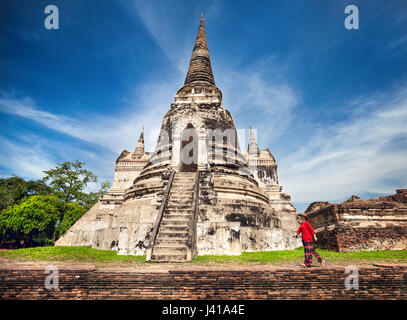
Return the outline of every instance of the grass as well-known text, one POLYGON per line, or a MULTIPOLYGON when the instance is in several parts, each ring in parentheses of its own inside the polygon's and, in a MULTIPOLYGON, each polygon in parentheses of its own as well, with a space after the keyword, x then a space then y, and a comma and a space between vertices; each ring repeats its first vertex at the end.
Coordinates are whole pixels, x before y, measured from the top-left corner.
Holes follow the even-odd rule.
MULTIPOLYGON (((13 259, 29 261, 52 261, 71 262, 108 263, 122 263, 126 264, 141 263, 145 263, 145 256, 117 255, 116 251, 104 250, 99 250, 88 247, 57 247, 50 246, 46 247, 41 247, 10 250, 0 250, 0 258, 13 259)), ((217 256, 211 255, 201 256, 197 256, 188 264, 232 263, 280 263, 302 261, 303 257, 303 248, 299 248, 294 250, 263 252, 247 252, 237 256, 217 256)), ((350 252, 342 253, 321 249, 317 249, 320 255, 329 262, 347 262, 351 261, 358 262, 367 262, 372 263, 376 261, 394 263, 407 263, 407 251, 376 251, 350 252)))
MULTIPOLYGON (((212 255, 202 256, 198 256, 194 258, 194 262, 223 262, 251 263, 255 262, 262 263, 274 263, 300 261, 304 258, 304 252, 302 247, 294 250, 275 251, 263 252, 245 252, 238 256, 216 256, 212 255)), ((353 252, 347 252, 343 253, 321 249, 316 249, 322 258, 332 262, 346 262, 354 260, 357 261, 364 260, 373 261, 371 260, 398 262, 407 262, 407 251, 375 251, 353 252)))
POLYGON ((145 256, 117 255, 117 251, 105 250, 99 250, 88 247, 62 246, 47 246, 45 247, 39 247, 0 251, 0 258, 14 259, 36 261, 52 261, 75 262, 145 262, 145 256))

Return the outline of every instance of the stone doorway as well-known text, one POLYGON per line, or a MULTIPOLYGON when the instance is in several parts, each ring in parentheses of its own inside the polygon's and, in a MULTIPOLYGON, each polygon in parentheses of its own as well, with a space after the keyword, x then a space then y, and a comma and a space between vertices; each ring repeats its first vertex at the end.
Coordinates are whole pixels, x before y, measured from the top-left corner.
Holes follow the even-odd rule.
POLYGON ((190 122, 183 131, 181 135, 181 139, 180 162, 180 172, 193 172, 197 171, 198 161, 198 133, 195 127, 191 123, 190 122))

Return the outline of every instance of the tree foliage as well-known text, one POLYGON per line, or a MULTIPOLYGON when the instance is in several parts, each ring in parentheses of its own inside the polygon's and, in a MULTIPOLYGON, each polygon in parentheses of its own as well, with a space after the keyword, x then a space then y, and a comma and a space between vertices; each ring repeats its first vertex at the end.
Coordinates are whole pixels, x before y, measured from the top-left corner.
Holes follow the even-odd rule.
POLYGON ((85 192, 89 185, 98 181, 97 177, 90 171, 85 169, 82 161, 58 163, 56 168, 44 171, 46 175, 43 180, 31 181, 26 181, 22 178, 15 177, 0 179, 0 246, 7 246, 11 243, 18 247, 34 246, 51 244, 61 236, 92 206, 97 202, 100 196, 110 188, 110 183, 106 181, 102 182, 100 190, 96 192, 85 192), (44 182, 48 182, 49 186, 44 182))
POLYGON ((72 162, 68 161, 63 163, 58 163, 56 168, 44 171, 45 174, 44 181, 49 181, 49 183, 56 195, 58 195, 61 200, 65 202, 74 201, 79 202, 83 201, 85 188, 90 183, 97 182, 97 177, 92 172, 85 169, 83 167, 85 163, 78 161, 72 162))
POLYGON ((22 178, 18 177, 12 177, 8 178, 0 178, 0 211, 10 206, 18 203, 25 198, 32 195, 49 195, 51 192, 51 188, 45 184, 45 182, 41 180, 31 180, 27 181, 22 178))
POLYGON ((76 202, 85 205, 87 205, 94 199, 84 192, 89 183, 96 183, 98 179, 92 172, 83 168, 84 162, 77 161, 73 162, 67 161, 68 162, 58 163, 56 168, 44 171, 45 174, 44 181, 48 181, 54 193, 64 202, 76 202))
POLYGON ((55 227, 63 216, 64 203, 59 200, 56 196, 49 195, 45 196, 35 195, 26 198, 20 203, 8 207, 0 213, 0 232, 1 242, 16 241, 21 245, 28 246, 50 244, 54 239, 55 227))
POLYGON ((86 213, 87 209, 87 208, 78 204, 79 203, 69 202, 71 203, 66 203, 64 207, 64 214, 62 219, 56 228, 55 233, 56 231, 56 239, 60 238, 71 226, 75 223, 86 213))

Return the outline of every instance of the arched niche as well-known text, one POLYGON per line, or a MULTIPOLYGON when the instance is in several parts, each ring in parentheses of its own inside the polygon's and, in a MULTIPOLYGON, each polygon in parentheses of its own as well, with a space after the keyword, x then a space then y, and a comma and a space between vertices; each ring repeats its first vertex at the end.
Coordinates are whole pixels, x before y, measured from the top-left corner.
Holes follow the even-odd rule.
POLYGON ((195 172, 198 167, 198 148, 199 136, 197 130, 192 123, 188 123, 184 130, 182 132, 180 137, 181 141, 180 156, 180 172, 195 172))

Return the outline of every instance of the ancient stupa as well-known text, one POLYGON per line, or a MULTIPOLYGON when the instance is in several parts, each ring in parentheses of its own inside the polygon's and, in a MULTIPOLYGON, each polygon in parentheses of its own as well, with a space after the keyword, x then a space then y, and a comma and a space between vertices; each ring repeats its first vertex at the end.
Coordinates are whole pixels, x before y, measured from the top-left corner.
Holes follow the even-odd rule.
POLYGON ((175 94, 175 99, 162 121, 161 131, 154 153, 144 152, 143 130, 134 152, 123 151, 116 162, 114 183, 108 193, 59 239, 55 245, 74 245, 91 246, 95 248, 117 250, 118 254, 146 255, 148 261, 189 261, 197 254, 238 255, 244 252, 292 249, 299 245, 292 237, 297 227, 295 208, 291 205, 289 196, 281 192, 277 176, 277 165, 273 156, 268 149, 261 152, 250 128, 250 140, 247 153, 240 150, 233 116, 223 107, 221 90, 215 84, 211 65, 204 22, 202 15, 188 70, 184 84, 175 94))

